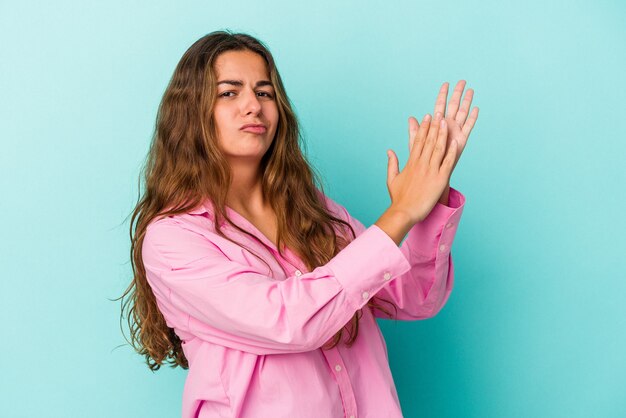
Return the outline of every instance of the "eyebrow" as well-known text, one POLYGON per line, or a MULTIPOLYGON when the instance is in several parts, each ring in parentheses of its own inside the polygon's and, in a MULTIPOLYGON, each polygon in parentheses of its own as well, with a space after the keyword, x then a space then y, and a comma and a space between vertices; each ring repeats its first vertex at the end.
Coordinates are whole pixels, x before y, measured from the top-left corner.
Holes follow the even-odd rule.
MULTIPOLYGON (((222 80, 217 83, 218 87, 221 84, 227 84, 241 87, 242 85, 243 87, 243 82, 239 80, 222 80)), ((268 86, 269 86, 273 87, 272 82, 268 80, 259 80, 255 85, 255 87, 268 86)))

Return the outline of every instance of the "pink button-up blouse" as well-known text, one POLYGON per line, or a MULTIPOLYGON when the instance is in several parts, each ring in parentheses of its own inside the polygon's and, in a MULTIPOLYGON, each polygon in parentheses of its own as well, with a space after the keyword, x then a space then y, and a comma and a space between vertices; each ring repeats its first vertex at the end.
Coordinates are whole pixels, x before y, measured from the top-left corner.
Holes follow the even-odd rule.
POLYGON ((142 251, 148 281, 167 323, 181 339, 189 368, 183 396, 182 417, 293 418, 362 418, 403 417, 388 361, 386 344, 375 318, 387 318, 384 313, 368 308, 365 303, 374 295, 390 300, 398 307, 397 320, 418 320, 434 317, 446 302, 453 287, 453 266, 450 250, 466 200, 461 193, 450 187, 448 207, 438 202, 426 219, 412 227, 400 247, 375 224, 368 228, 350 215, 343 206, 320 194, 334 215, 348 221, 358 236, 325 265, 309 271, 295 253, 288 251, 281 258, 274 244, 244 217, 228 206, 226 210, 235 223, 259 238, 262 244, 226 224, 223 230, 230 237, 250 247, 267 261, 271 270, 247 250, 214 233, 212 210, 210 203, 184 214, 153 221, 147 228, 142 251), (343 342, 328 351, 319 348, 352 319, 357 309, 363 309, 357 339, 349 349, 343 342))

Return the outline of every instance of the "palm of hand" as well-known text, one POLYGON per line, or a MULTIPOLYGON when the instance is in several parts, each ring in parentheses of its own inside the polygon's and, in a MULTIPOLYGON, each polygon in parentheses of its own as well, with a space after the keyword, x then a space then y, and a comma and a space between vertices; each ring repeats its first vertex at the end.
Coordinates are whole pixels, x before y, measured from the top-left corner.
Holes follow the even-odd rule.
MULTIPOLYGON (((465 80, 460 80, 455 87, 446 111, 446 105, 449 85, 446 81, 442 86, 437 97, 433 114, 441 113, 444 117, 447 123, 448 129, 447 146, 449 146, 452 140, 457 140, 457 151, 453 169, 456 165, 464 149, 470 134, 474 126, 478 116, 478 107, 474 107, 470 114, 469 110, 473 97, 474 90, 468 88, 461 104, 461 97, 466 84, 465 80)), ((420 123, 417 123, 418 128, 420 123)))
POLYGON ((446 115, 445 118, 448 125, 448 135, 447 144, 449 145, 452 140, 456 140, 457 144, 457 153, 454 164, 453 169, 456 165, 466 145, 469 133, 464 133, 462 123, 458 122, 455 118, 448 115, 446 115))

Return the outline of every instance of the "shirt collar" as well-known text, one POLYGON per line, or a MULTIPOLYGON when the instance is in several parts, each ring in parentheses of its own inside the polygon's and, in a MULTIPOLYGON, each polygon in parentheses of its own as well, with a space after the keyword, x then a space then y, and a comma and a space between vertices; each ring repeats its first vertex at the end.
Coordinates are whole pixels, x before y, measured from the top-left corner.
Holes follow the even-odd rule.
MULTIPOLYGON (((215 219, 214 211, 211 203, 208 200, 198 205, 196 208, 186 212, 187 214, 194 215, 202 215, 207 214, 210 219, 213 220, 215 219)), ((226 223, 226 221, 223 217, 220 223, 220 227, 226 223)), ((226 209, 228 213, 228 206, 226 209)))
POLYGON ((188 214, 197 215, 208 213, 212 215, 212 211, 211 211, 207 208, 205 203, 202 203, 192 210, 191 210, 187 212, 188 214))

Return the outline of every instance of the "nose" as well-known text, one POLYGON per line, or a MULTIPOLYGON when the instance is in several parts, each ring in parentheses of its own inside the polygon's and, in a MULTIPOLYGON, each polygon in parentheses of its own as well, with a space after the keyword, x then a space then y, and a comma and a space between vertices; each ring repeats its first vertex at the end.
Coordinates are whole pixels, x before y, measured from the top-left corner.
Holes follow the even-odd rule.
POLYGON ((257 96, 256 97, 256 92, 252 91, 247 91, 243 95, 242 106, 242 110, 245 115, 251 114, 259 114, 261 110, 261 104, 257 96))

